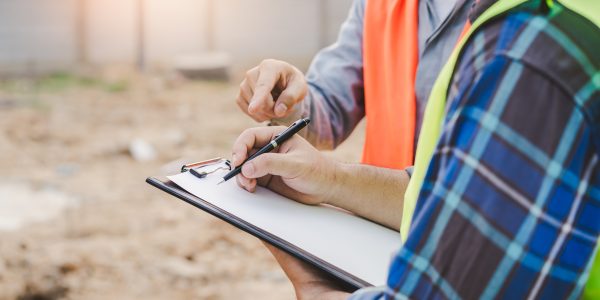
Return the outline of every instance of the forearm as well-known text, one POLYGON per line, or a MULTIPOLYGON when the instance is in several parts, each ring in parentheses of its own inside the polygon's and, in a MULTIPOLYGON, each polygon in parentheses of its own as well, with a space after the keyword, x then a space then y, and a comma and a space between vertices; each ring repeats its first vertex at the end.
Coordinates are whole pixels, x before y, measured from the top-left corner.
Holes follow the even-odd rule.
POLYGON ((410 178, 406 171, 381 168, 371 166, 356 164, 337 163, 333 178, 331 180, 333 184, 331 191, 327 196, 326 203, 345 209, 362 217, 396 230, 400 227, 402 212, 404 194, 410 178))

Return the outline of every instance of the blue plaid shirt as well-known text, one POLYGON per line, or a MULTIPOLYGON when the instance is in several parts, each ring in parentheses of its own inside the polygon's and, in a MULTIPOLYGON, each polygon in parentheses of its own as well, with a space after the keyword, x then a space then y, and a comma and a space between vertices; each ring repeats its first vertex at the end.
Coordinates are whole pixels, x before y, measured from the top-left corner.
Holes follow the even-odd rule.
MULTIPOLYGON (((528 298, 577 299, 582 293, 596 248, 600 225, 600 168, 598 164, 600 146, 600 32, 591 23, 556 3, 552 9, 544 8, 542 1, 530 1, 518 10, 484 26, 472 37, 463 51, 449 91, 443 131, 421 190, 408 239, 395 257, 390 268, 387 286, 359 290, 353 295, 353 299, 394 298, 431 299, 523 299, 528 298)), ((483 0, 473 8, 473 18, 491 4, 483 0)))

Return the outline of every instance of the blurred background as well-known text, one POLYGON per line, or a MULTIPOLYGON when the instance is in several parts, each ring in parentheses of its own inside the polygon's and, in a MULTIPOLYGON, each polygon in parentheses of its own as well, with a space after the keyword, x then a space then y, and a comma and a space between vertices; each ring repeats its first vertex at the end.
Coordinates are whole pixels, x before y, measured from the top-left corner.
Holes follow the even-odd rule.
MULTIPOLYGON (((260 126, 241 113, 235 104, 238 85, 245 71, 265 58, 285 59, 305 71, 317 50, 334 42, 340 25, 347 15, 351 0, 0 0, 0 299, 290 299, 294 297, 292 287, 260 241, 194 208, 147 185, 144 181, 147 176, 173 174, 184 163, 219 156, 229 157, 232 142, 244 128, 260 126)), ((341 160, 357 161, 362 148, 362 127, 331 156, 341 160)))

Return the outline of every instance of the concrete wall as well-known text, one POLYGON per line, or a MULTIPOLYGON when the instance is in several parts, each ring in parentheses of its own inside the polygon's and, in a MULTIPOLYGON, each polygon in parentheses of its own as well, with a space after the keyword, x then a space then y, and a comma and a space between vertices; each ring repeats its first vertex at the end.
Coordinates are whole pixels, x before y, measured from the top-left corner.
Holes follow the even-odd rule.
POLYGON ((135 64, 139 57, 138 36, 138 1, 144 1, 144 28, 145 60, 148 65, 168 65, 179 55, 197 54, 209 50, 225 51, 231 55, 235 64, 244 66, 254 64, 263 58, 271 57, 289 60, 304 67, 321 47, 334 41, 340 26, 347 14, 353 0, 0 0, 0 73, 34 73, 71 68, 82 61, 95 65, 114 64, 135 64))
POLYGON ((14 71, 25 68, 36 69, 38 64, 44 64, 46 68, 64 67, 73 63, 76 55, 75 38, 75 28, 73 19, 74 11, 74 0, 33 1, 15 0, 0 0, 0 64, 8 71, 14 71))

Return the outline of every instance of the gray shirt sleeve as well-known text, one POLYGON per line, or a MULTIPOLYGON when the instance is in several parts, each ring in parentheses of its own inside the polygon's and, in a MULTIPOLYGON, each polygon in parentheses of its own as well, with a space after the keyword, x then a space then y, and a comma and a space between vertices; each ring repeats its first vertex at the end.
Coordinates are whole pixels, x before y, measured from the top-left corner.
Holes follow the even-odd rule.
POLYGON ((333 149, 346 139, 365 115, 364 101, 362 45, 363 37, 363 21, 365 9, 365 0, 355 0, 353 4, 348 17, 342 26, 336 43, 320 51, 314 59, 307 73, 306 78, 308 86, 308 93, 304 100, 296 105, 286 118, 271 120, 275 124, 288 125, 302 117, 311 117, 311 124, 300 133, 312 144, 319 149, 333 149))

